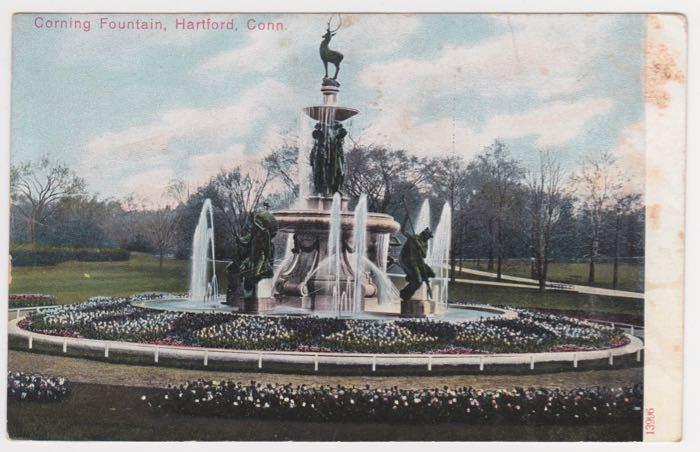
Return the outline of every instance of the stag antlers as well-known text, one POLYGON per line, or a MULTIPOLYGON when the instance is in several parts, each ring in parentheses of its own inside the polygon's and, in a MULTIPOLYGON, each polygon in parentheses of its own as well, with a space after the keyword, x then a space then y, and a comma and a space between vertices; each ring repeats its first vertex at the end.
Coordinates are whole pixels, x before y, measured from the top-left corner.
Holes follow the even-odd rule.
POLYGON ((330 28, 331 23, 333 16, 334 15, 331 15, 327 24, 327 31, 331 33, 331 34, 335 34, 341 27, 342 23, 342 16, 339 14, 337 14, 338 18, 338 25, 335 29, 331 31, 330 28))

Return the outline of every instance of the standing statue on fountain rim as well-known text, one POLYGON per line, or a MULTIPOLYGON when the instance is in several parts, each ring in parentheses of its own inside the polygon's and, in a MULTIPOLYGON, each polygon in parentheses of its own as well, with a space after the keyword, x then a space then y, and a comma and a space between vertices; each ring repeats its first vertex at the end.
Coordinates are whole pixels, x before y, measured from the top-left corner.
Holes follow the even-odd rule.
POLYGON ((329 44, 332 38, 341 27, 341 23, 339 22, 338 27, 332 31, 330 29, 330 24, 331 20, 329 19, 326 32, 322 37, 323 39, 320 45, 319 51, 321 59, 324 65, 325 71, 325 75, 323 79, 323 85, 340 86, 339 82, 337 82, 337 78, 339 70, 339 66, 344 57, 342 53, 329 48, 329 44), (335 66, 335 73, 333 77, 329 79, 328 72, 328 64, 329 62, 335 66))
POLYGON ((273 239, 278 231, 278 224, 276 219, 269 211, 269 205, 264 202, 265 210, 258 211, 254 214, 250 232, 242 238, 237 240, 238 244, 244 251, 245 257, 240 264, 240 274, 242 278, 244 298, 248 299, 257 298, 256 290, 258 281, 273 277, 274 249, 273 239))
POLYGON ((406 225, 408 222, 413 230, 413 226, 407 213, 407 217, 402 227, 401 231, 406 240, 400 252, 399 259, 399 264, 406 274, 405 278, 407 282, 406 286, 400 291, 400 298, 405 301, 409 301, 424 282, 427 287, 428 297, 432 299, 432 290, 430 284, 430 278, 435 278, 435 273, 425 261, 427 256, 428 240, 433 239, 433 234, 428 226, 424 230, 417 234, 406 231, 406 225))

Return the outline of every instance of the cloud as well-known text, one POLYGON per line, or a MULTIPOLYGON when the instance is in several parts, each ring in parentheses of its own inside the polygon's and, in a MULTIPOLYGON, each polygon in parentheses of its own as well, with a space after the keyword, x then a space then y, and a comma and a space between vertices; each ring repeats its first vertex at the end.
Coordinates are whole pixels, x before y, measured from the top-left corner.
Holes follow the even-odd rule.
POLYGON ((643 121, 639 121, 628 126, 621 131, 617 144, 612 153, 615 158, 617 169, 620 175, 624 175, 624 185, 621 190, 625 193, 640 193, 644 194, 645 189, 646 169, 646 139, 645 126, 643 121))
POLYGON ((585 132, 585 124, 596 116, 610 113, 614 101, 606 97, 584 97, 588 84, 596 81, 590 69, 612 34, 615 18, 604 15, 494 15, 496 34, 477 43, 462 45, 446 44, 432 58, 405 58, 367 65, 357 77, 364 86, 376 92, 377 117, 361 135, 363 139, 401 147, 427 155, 437 155, 453 148, 461 152, 475 153, 496 138, 513 139, 534 136, 536 146, 550 147, 564 144, 585 132), (462 111, 458 114, 434 105, 450 97, 461 100, 465 97, 482 101, 488 114, 481 124, 475 125, 462 111), (527 99, 524 109, 522 99, 527 99))
POLYGON ((173 204, 173 200, 168 198, 167 193, 167 188, 169 183, 175 176, 174 170, 168 168, 159 168, 135 174, 126 178, 122 181, 121 192, 124 195, 132 193, 136 196, 140 204, 147 209, 152 208, 157 208, 173 204))
POLYGON ((376 90, 384 102, 399 101, 404 86, 412 86, 411 102, 420 101, 446 89, 474 90, 484 96, 506 96, 529 93, 546 100, 578 91, 590 74, 590 62, 597 56, 605 41, 614 19, 601 15, 583 16, 577 15, 544 16, 534 15, 517 15, 513 16, 495 16, 501 33, 472 45, 445 45, 436 57, 427 59, 406 58, 389 62, 370 65, 363 70, 359 78, 368 88, 376 90))
MULTIPOLYGON (((61 19, 70 17, 76 20, 91 21, 91 31, 87 33, 69 32, 63 32, 57 42, 56 61, 62 64, 71 64, 88 63, 92 66, 99 66, 104 70, 122 70, 132 68, 135 62, 145 57, 144 50, 160 47, 167 47, 169 52, 176 48, 190 48, 206 37, 207 33, 174 29, 175 15, 152 15, 100 14, 66 15, 56 16, 61 19), (111 30, 107 28, 100 29, 100 21, 103 17, 115 22, 149 18, 163 23, 167 30, 111 30)), ((227 20, 229 16, 221 15, 221 20, 227 20)))
POLYGON ((85 147, 90 159, 99 158, 107 154, 124 158, 152 156, 167 154, 171 145, 178 141, 206 137, 220 141, 243 137, 251 133, 257 123, 284 105, 292 104, 292 94, 286 85, 272 79, 266 79, 240 95, 238 101, 227 105, 205 108, 183 108, 164 111, 155 121, 114 132, 106 132, 90 140, 85 147))
MULTIPOLYGON (((284 32, 249 32, 245 43, 235 48, 227 50, 211 57, 192 71, 198 75, 206 75, 215 79, 222 79, 225 73, 244 73, 248 72, 271 73, 285 67, 292 67, 299 62, 299 55, 307 51, 311 41, 320 43, 326 22, 326 15, 302 15, 284 16, 279 19, 292 27, 284 32)), ((415 15, 383 14, 342 14, 342 29, 333 39, 331 47, 343 50, 345 42, 363 42, 371 35, 372 45, 353 49, 352 58, 358 61, 368 54, 389 53, 398 50, 409 36, 419 27, 420 19, 415 15)))
POLYGON ((196 155, 191 158, 189 164, 190 170, 186 178, 195 187, 201 186, 207 182, 222 171, 230 170, 237 166, 246 167, 258 164, 259 157, 248 155, 245 150, 245 145, 236 142, 224 151, 196 155))
POLYGON ((402 148, 423 156, 436 156, 451 152, 453 148, 467 158, 479 152, 496 138, 507 139, 536 136, 535 144, 543 148, 561 145, 584 132, 586 123, 594 117, 608 112, 613 104, 610 99, 600 98, 567 103, 563 102, 548 103, 524 113, 495 115, 489 118, 482 128, 475 129, 466 125, 464 121, 448 118, 443 118, 427 121, 421 121, 409 112, 403 111, 383 112, 379 119, 361 134, 360 140, 402 148))

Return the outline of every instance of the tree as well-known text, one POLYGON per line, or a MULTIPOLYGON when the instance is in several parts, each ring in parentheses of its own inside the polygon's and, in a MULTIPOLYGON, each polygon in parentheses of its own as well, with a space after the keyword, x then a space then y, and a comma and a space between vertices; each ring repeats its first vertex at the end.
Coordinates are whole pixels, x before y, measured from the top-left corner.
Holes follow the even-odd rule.
POLYGON ((347 173, 345 180, 345 191, 352 197, 357 198, 362 194, 366 194, 369 210, 397 215, 404 210, 402 200, 417 197, 419 184, 426 178, 423 169, 424 161, 401 150, 393 150, 383 147, 355 145, 346 155, 347 173))
POLYGON ((497 279, 501 279, 503 262, 506 243, 510 239, 507 234, 508 222, 516 220, 519 216, 516 212, 518 191, 523 177, 524 171, 519 162, 511 157, 504 143, 496 139, 493 144, 487 147, 484 153, 477 156, 468 166, 469 177, 474 181, 474 204, 480 214, 477 218, 483 223, 488 234, 489 252, 489 260, 488 269, 493 271, 493 261, 495 253, 497 279))
POLYGON ((10 186, 12 201, 17 210, 28 222, 29 238, 32 243, 37 243, 37 226, 44 223, 52 214, 56 205, 64 198, 81 194, 84 190, 84 181, 65 165, 51 161, 48 157, 44 156, 37 162, 27 162, 11 167, 11 179, 10 186))
POLYGON ((37 232, 38 240, 43 243, 62 246, 69 245, 87 247, 94 247, 113 246, 119 243, 112 240, 107 232, 110 231, 109 224, 115 217, 121 217, 124 213, 118 204, 111 201, 100 200, 97 196, 81 195, 61 198, 53 209, 51 217, 39 226, 37 232))
POLYGON ((145 213, 142 229, 143 234, 154 251, 158 252, 159 260, 159 269, 162 269, 165 254, 173 249, 177 235, 177 229, 179 220, 179 216, 176 210, 166 207, 145 213))
POLYGON ((534 256, 534 276, 538 279, 540 291, 544 291, 546 286, 548 267, 553 237, 553 229, 559 219, 563 200, 562 178, 563 174, 561 167, 551 152, 547 151, 539 151, 539 167, 534 171, 529 172, 527 180, 528 198, 528 204, 527 209, 531 219, 532 247, 534 256))
POLYGON ((456 272, 457 250, 461 251, 465 234, 463 229, 467 219, 465 214, 472 190, 469 180, 466 163, 460 156, 448 156, 432 159, 425 164, 426 182, 431 186, 430 193, 439 199, 446 200, 452 209, 451 223, 452 237, 450 245, 450 278, 454 282, 456 272))
POLYGON ((271 177, 280 180, 286 189, 291 192, 294 196, 298 196, 299 192, 297 177, 297 162, 299 151, 297 147, 286 143, 274 150, 262 160, 262 165, 269 173, 271 177))
POLYGON ((623 186, 624 177, 618 170, 614 156, 610 152, 605 151, 597 156, 587 159, 581 167, 578 173, 573 176, 573 182, 578 195, 579 209, 587 219, 589 224, 588 245, 589 270, 588 279, 589 284, 595 282, 595 261, 599 251, 604 216, 607 210, 613 206, 623 186))
POLYGON ((193 232, 196 226, 202 206, 206 199, 210 199, 214 210, 215 236, 216 252, 217 256, 229 256, 233 249, 234 238, 242 235, 251 219, 251 214, 260 208, 261 204, 269 199, 269 184, 274 179, 269 169, 263 165, 250 165, 245 169, 236 167, 229 171, 222 171, 205 185, 196 190, 185 203, 178 207, 180 218, 178 225, 177 251, 176 255, 181 258, 187 257, 191 251, 190 247, 193 232))
MULTIPOLYGON (((640 210, 641 198, 641 194, 637 193, 623 193, 615 197, 611 212, 613 217, 612 226, 613 243, 612 247, 613 259, 613 273, 612 288, 617 289, 619 281, 619 260, 622 247, 624 222, 633 223, 635 214, 640 210)), ((628 241, 633 240, 633 237, 623 237, 628 241)), ((630 228, 628 226, 628 233, 630 228)))
POLYGON ((245 171, 238 167, 228 172, 222 172, 211 181, 209 185, 213 195, 212 202, 216 209, 221 211, 226 227, 231 234, 238 236, 242 234, 252 215, 259 207, 266 192, 267 187, 273 177, 269 169, 264 166, 259 167, 253 167, 245 171))

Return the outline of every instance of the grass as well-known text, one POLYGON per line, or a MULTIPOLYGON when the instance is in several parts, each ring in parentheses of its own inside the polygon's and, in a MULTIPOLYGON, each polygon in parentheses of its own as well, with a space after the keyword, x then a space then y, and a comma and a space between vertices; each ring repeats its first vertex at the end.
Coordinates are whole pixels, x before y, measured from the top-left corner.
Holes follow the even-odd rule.
POLYGON ((542 308, 562 310, 570 310, 614 314, 623 314, 642 319, 644 306, 643 300, 585 294, 573 292, 557 291, 547 291, 543 293, 533 289, 461 284, 450 284, 450 300, 484 304, 501 305, 528 308, 542 308))
MULTIPOLYGON (((541 308, 571 311, 583 311, 607 314, 622 314, 636 320, 637 324, 643 323, 644 304, 642 300, 618 297, 592 295, 566 291, 547 291, 543 293, 535 289, 492 286, 462 283, 450 283, 449 288, 449 301, 454 302, 461 302, 479 304, 486 304, 527 308, 541 308)), ((399 289, 405 284, 403 278, 392 276, 392 280, 399 289)))
POLYGON ((233 440, 244 441, 257 440, 280 441, 482 441, 640 441, 642 437, 641 422, 607 424, 569 425, 553 426, 549 425, 471 424, 446 423, 425 425, 421 424, 343 423, 233 419, 154 413, 140 399, 141 395, 153 396, 159 393, 155 389, 89 384, 75 384, 73 395, 63 402, 40 404, 9 401, 7 406, 8 434, 13 439, 52 440, 109 440, 184 441, 188 440, 211 441, 233 440))
MULTIPOLYGON (((571 284, 588 285, 612 289, 613 269, 613 264, 606 262, 596 263, 596 280, 592 284, 588 284, 588 262, 550 262, 548 269, 548 280, 571 284)), ((620 262, 618 270, 618 290, 644 292, 644 266, 643 262, 620 262)), ((530 262, 523 260, 504 261, 502 271, 504 275, 530 278, 530 262)), ((475 260, 464 260, 463 267, 486 271, 486 261, 481 260, 478 267, 475 260)))
MULTIPOLYGON (((13 269, 10 293, 41 293, 55 295, 58 304, 77 303, 95 295, 114 296, 126 296, 149 291, 165 291, 179 293, 187 291, 189 270, 187 261, 165 259, 161 270, 157 258, 146 254, 132 253, 131 260, 122 262, 68 262, 46 267, 19 267, 13 269)), ((536 307, 566 310, 583 310, 606 313, 631 315, 641 317, 643 313, 643 302, 639 300, 551 291, 540 293, 536 290, 476 285, 458 283, 450 285, 450 300, 516 306, 528 308, 536 307)), ((219 265, 219 282, 224 286, 226 280, 223 274, 223 265, 219 265)), ((404 284, 403 278, 392 278, 399 289, 404 284)))
POLYGON ((55 295, 57 304, 66 304, 84 301, 88 297, 100 295, 109 296, 126 296, 149 291, 186 292, 188 284, 188 263, 184 261, 166 259, 163 263, 163 269, 159 268, 158 259, 146 254, 132 253, 130 260, 118 262, 85 262, 69 261, 52 266, 16 267, 12 269, 12 279, 9 289, 9 293, 39 293, 55 295))

